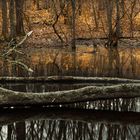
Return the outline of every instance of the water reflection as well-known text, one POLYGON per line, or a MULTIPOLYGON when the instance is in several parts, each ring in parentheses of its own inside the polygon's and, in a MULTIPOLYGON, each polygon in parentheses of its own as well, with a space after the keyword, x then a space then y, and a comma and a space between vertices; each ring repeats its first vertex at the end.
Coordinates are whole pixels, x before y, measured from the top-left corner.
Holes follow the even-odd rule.
MULTIPOLYGON (((120 139, 125 140, 123 139, 132 140, 139 140, 140 136, 140 98, 135 98, 133 99, 120 99, 104 100, 89 102, 71 104, 57 105, 53 105, 39 108, 35 107, 31 109, 27 106, 23 108, 10 109, 5 107, 5 108, 0 110, 0 139, 3 140, 110 140, 114 139, 118 140, 120 139)), ((2 85, 5 87, 19 91, 34 92, 42 92, 56 90, 60 90, 78 88, 84 86, 89 84, 85 83, 82 85, 58 84, 46 84, 42 85, 42 83, 32 84, 21 84, 12 84, 2 85)), ((101 84, 97 85, 101 87, 101 84)))
POLYGON ((25 112, 19 111, 7 111, 3 112, 3 115, 0 115, 0 123, 1 127, 0 132, 0 136, 2 140, 6 139, 11 140, 66 140, 109 140, 113 139, 120 140, 120 139, 125 140, 125 139, 130 140, 139 140, 140 136, 140 113, 128 112, 121 112, 103 111, 87 110, 79 109, 75 110, 67 109, 56 109, 52 108, 50 109, 46 109, 38 111, 34 110, 22 110, 25 112))
MULTIPOLYGON (((140 98, 136 98, 132 99, 123 99, 103 100, 91 102, 60 105, 55 106, 56 107, 67 107, 67 109, 62 110, 57 108, 55 109, 51 108, 51 109, 42 110, 37 108, 33 110, 24 109, 16 110, 1 110, 0 119, 0 139, 5 140, 45 140, 110 140, 114 139, 119 140, 119 139, 134 140, 140 140, 140 98), (69 108, 77 108, 74 110, 69 108), (99 110, 101 111, 95 111, 94 109, 99 110), (107 110, 109 111, 102 111, 107 110)), ((65 75, 88 76, 108 76, 108 68, 107 64, 108 62, 106 54, 104 52, 93 53, 93 48, 84 48, 78 48, 77 52, 73 52, 65 51, 57 49, 35 50, 29 53, 25 61, 35 72, 30 76, 65 75)), ((53 91, 74 89, 86 86, 91 84, 70 84, 72 85, 64 84, 44 84, 40 83, 36 84, 29 83, 25 84, 20 84, 10 84, 0 85, 3 87, 18 91, 35 92, 40 92, 53 91)), ((139 59, 139 51, 132 54, 128 51, 128 52, 123 51, 121 54, 121 61, 122 77, 133 78, 140 78, 139 59)), ((13 76, 13 67, 5 62, 1 62, 1 75, 6 76, 13 76)), ((19 67, 15 67, 14 70, 14 76, 28 76, 30 75, 19 67)), ((111 76, 115 75, 115 71, 113 71, 111 76)), ((46 106, 49 107, 54 107, 54 106, 46 106)), ((103 86, 99 84, 98 86, 103 86)))
POLYGON ((23 59, 24 63, 31 67, 34 71, 31 75, 21 68, 21 67, 17 66, 13 70, 13 67, 9 64, 8 64, 4 61, 0 62, 1 69, 0 74, 0 75, 5 76, 17 76, 41 76, 60 75, 66 75, 87 76, 109 76, 111 72, 111 76, 115 76, 131 78, 139 78, 140 72, 140 68, 139 70, 140 64, 140 51, 139 49, 129 48, 123 48, 119 50, 120 58, 120 75, 117 75, 117 72, 114 65, 111 71, 109 71, 109 64, 108 60, 107 51, 103 47, 99 47, 97 51, 95 52, 94 48, 89 46, 88 47, 83 45, 83 46, 78 46, 76 52, 72 52, 71 50, 64 48, 66 49, 60 48, 52 48, 28 50, 27 48, 27 54, 26 58, 23 59))

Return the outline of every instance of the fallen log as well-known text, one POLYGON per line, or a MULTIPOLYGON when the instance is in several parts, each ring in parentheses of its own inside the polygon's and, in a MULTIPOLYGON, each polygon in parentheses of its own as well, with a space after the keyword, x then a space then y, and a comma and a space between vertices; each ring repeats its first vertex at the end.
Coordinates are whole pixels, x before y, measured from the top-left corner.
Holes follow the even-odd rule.
POLYGON ((15 82, 20 82, 24 83, 31 82, 40 82, 57 83, 110 83, 115 84, 120 83, 118 84, 123 83, 140 83, 140 80, 128 79, 119 78, 105 77, 81 77, 65 76, 50 76, 48 77, 0 77, 0 83, 15 82))
POLYGON ((87 101, 91 101, 103 99, 125 98, 131 98, 140 97, 140 85, 139 83, 131 84, 133 83, 129 84, 124 84, 109 86, 100 86, 102 87, 94 86, 89 86, 82 88, 73 90, 63 91, 50 92, 40 93, 30 93, 18 92, 2 88, 0 88, 0 106, 15 106, 22 105, 20 106, 33 105, 48 105, 70 103, 82 102, 87 101))

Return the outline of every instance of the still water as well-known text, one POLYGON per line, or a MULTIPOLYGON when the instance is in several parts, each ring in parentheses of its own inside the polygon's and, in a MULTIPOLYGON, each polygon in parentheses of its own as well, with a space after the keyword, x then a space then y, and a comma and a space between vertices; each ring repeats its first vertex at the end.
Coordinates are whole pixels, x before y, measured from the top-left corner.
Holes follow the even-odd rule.
POLYGON ((114 139, 119 140, 139 140, 140 136, 140 114, 132 112, 124 112, 102 111, 89 110, 79 109, 74 110, 62 108, 63 109, 51 108, 42 110, 38 108, 35 110, 28 110, 28 109, 21 111, 14 110, 12 111, 2 111, 3 115, 0 115, 0 123, 1 127, 0 134, 1 140, 6 140, 4 139, 13 140, 110 140, 114 139))
MULTIPOLYGON (((32 108, 26 107, 26 109, 17 108, 15 109, 10 109, 6 108, 1 110, 0 117, 0 139, 3 140, 115 140, 140 140, 140 99, 133 99, 121 99, 105 100, 90 102, 78 103, 66 105, 62 105, 42 107, 36 107, 32 108)), ((76 89, 84 86, 91 85, 91 83, 77 84, 46 84, 40 83, 32 84, 34 83, 22 84, 23 83, 12 84, 4 84, 0 86, 17 91, 22 91, 27 92, 42 92, 60 90, 76 89)), ((97 84, 97 86, 102 86, 102 84, 97 84)))
POLYGON ((74 52, 67 48, 34 48, 33 49, 29 48, 24 49, 23 51, 25 54, 20 56, 16 56, 16 60, 17 59, 21 61, 28 66, 33 70, 33 73, 27 73, 27 71, 21 67, 17 65, 12 65, 4 61, 0 61, 0 66, 1 70, 0 72, 0 76, 45 76, 58 75, 62 76, 66 75, 87 76, 113 76, 129 78, 140 78, 140 49, 136 48, 120 48, 119 53, 119 63, 117 63, 117 61, 113 59, 112 64, 112 68, 110 69, 109 57, 108 54, 107 50, 103 47, 99 47, 95 49, 93 46, 88 46, 84 45, 82 46, 78 46, 76 51, 74 52), (117 69, 119 66, 119 74, 117 70, 117 69))
MULTIPOLYGON (((41 107, 36 107, 32 108, 27 107, 24 109, 11 107, 11 109, 5 108, 0 110, 0 140, 140 140, 140 98, 135 98, 133 99, 123 99, 103 100, 91 102, 78 103, 66 105, 49 106, 41 107)), ((106 76, 110 73, 114 76, 116 76, 115 66, 112 71, 108 71, 108 57, 106 51, 101 49, 97 50, 91 47, 83 47, 81 48, 77 48, 76 52, 71 52, 70 50, 56 49, 35 49, 30 52, 27 50, 25 50, 26 56, 23 61, 26 64, 33 69, 34 73, 28 73, 19 67, 12 66, 4 61, 0 63, 1 70, 0 73, 1 76, 39 76, 62 75, 90 76, 106 76)), ((30 83, 25 84, 19 83, 9 83, 7 84, 1 84, 1 88, 2 87, 17 91, 30 92, 40 92, 57 91, 75 89, 90 85, 94 85, 90 83, 78 84, 62 84, 30 83)), ((120 52, 120 64, 121 72, 119 77, 134 78, 140 79, 140 50, 127 49, 122 49, 120 52)), ((103 84, 95 84, 98 86, 103 86, 103 84)))

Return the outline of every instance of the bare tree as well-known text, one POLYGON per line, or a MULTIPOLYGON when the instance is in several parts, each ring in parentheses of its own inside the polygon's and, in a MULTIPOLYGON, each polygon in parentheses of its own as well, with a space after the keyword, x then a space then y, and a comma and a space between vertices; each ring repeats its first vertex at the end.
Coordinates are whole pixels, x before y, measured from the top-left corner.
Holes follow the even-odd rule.
POLYGON ((14 38, 16 35, 15 23, 15 19, 14 10, 15 8, 14 3, 15 5, 14 0, 10 0, 9 3, 9 12, 10 26, 10 38, 14 38))
POLYGON ((7 20, 8 22, 7 17, 7 0, 1 0, 1 2, 2 6, 1 4, 2 12, 2 35, 4 38, 5 40, 7 37, 8 29, 7 20))
POLYGON ((23 8, 24 0, 15 0, 16 14, 16 34, 19 35, 24 35, 25 34, 23 20, 23 8))

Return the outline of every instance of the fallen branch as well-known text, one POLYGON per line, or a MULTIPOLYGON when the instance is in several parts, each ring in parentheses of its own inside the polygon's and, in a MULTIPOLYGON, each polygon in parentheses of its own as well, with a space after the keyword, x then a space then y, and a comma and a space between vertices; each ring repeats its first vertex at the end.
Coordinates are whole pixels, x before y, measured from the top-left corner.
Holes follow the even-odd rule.
POLYGON ((5 88, 0 88, 0 106, 15 106, 22 105, 20 106, 31 105, 48 105, 70 103, 82 102, 87 101, 91 101, 103 99, 125 98, 131 98, 140 97, 140 84, 119 84, 121 85, 105 86, 100 87, 96 86, 89 86, 82 88, 74 90, 62 91, 51 92, 39 93, 32 93, 16 92, 11 90, 3 89, 5 88))
POLYGON ((81 77, 65 76, 51 76, 49 77, 0 77, 0 83, 5 82, 24 82, 22 83, 31 82, 46 82, 61 83, 59 82, 64 83, 108 83, 115 84, 119 83, 117 84, 124 83, 140 83, 140 80, 127 79, 117 78, 101 77, 81 77))

